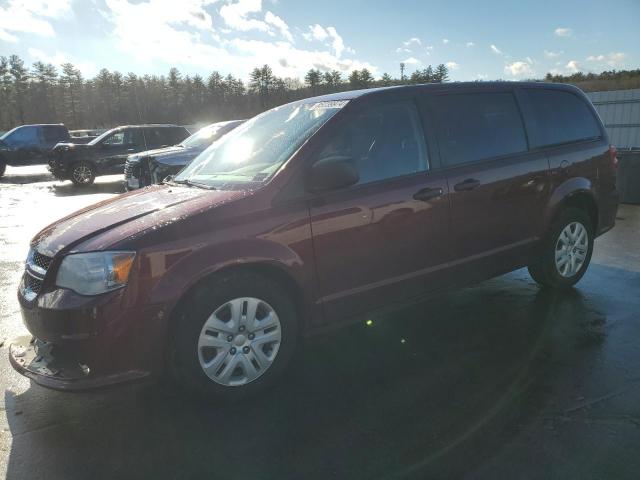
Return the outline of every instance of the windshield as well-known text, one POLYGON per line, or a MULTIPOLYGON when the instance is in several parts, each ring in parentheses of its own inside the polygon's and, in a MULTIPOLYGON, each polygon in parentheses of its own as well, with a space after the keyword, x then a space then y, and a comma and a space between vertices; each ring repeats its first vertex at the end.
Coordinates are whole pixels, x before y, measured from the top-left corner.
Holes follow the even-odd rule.
POLYGON ((6 132, 0 136, 0 140, 4 140, 8 137, 14 132, 21 127, 16 127, 6 132))
POLYGON ((210 145, 215 140, 216 140, 220 132, 223 128, 228 126, 227 122, 222 123, 218 123, 207 126, 201 129, 183 141, 180 145, 185 148, 204 148, 210 145))
POLYGON ((217 188, 223 188, 229 184, 265 182, 276 173, 279 168, 299 147, 307 139, 341 108, 345 105, 348 101, 331 101, 332 102, 296 103, 277 107, 251 119, 216 142, 195 158, 195 160, 176 177, 176 181, 187 180, 217 188))
POLYGON ((100 135, 88 143, 88 145, 95 145, 97 144, 116 130, 116 128, 109 130, 100 135))

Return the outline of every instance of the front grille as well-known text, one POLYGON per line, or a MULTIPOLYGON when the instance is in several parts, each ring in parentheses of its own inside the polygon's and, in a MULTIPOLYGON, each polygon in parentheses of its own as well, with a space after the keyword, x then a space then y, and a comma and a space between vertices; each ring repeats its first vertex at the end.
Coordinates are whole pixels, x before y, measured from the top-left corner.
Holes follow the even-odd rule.
POLYGON ((34 251, 32 258, 32 262, 37 266, 46 271, 49 267, 51 263, 52 259, 52 258, 39 253, 40 252, 34 251))
POLYGON ((133 166, 133 162, 132 162, 128 159, 127 158, 124 169, 124 174, 125 180, 131 178, 132 176, 133 166))
POLYGON ((52 263, 52 258, 42 254, 33 249, 29 253, 26 264, 26 268, 23 279, 23 294, 28 300, 32 300, 37 296, 40 291, 48 269, 52 263))
POLYGON ((26 271, 24 278, 24 287, 27 292, 31 292, 36 295, 39 293, 42 285, 42 280, 32 276, 26 271))

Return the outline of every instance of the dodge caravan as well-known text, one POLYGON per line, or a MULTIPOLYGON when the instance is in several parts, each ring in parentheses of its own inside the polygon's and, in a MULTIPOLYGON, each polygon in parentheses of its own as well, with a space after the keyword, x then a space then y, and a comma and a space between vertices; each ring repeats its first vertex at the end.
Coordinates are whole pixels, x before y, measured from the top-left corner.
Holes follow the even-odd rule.
POLYGON ((178 383, 204 393, 233 398, 253 393, 273 383, 284 370, 301 338, 399 302, 408 302, 527 266, 534 280, 546 288, 568 288, 580 280, 589 265, 595 238, 613 227, 618 200, 615 182, 617 157, 597 114, 585 95, 574 87, 554 84, 497 82, 407 86, 344 92, 283 105, 250 119, 207 149, 171 181, 127 194, 90 206, 48 226, 33 238, 18 293, 24 322, 34 337, 30 344, 10 347, 12 367, 41 385, 62 390, 81 390, 169 375, 178 383))

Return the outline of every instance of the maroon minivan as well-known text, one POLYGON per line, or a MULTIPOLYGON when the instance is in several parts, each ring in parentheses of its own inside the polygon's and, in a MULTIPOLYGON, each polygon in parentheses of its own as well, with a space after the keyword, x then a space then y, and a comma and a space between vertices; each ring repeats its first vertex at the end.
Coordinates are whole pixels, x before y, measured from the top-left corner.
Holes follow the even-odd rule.
POLYGON ((48 226, 33 239, 18 294, 24 320, 34 339, 28 346, 12 346, 9 357, 15 369, 44 386, 64 390, 79 390, 168 375, 178 382, 201 392, 233 397, 252 393, 272 383, 285 368, 300 338, 395 303, 410 301, 527 266, 534 279, 544 287, 570 287, 584 275, 591 257, 594 238, 613 227, 619 198, 615 186, 617 156, 592 105, 580 90, 567 85, 497 82, 407 86, 338 93, 280 106, 255 117, 209 147, 173 180, 93 205, 48 226))

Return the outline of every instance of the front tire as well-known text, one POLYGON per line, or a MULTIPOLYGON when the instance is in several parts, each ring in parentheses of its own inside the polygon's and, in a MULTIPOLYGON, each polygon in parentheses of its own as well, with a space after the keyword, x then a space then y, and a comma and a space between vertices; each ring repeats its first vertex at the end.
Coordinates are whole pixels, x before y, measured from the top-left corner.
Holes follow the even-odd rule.
POLYGON ((286 289, 269 279, 250 272, 243 272, 215 278, 197 287, 183 303, 176 316, 170 351, 171 372, 174 380, 181 385, 202 394, 225 400, 237 400, 254 394, 274 384, 285 369, 295 349, 298 333, 297 311, 286 289))
POLYGON ((93 184, 95 179, 95 170, 93 166, 89 163, 82 161, 77 163, 72 166, 71 175, 71 180, 75 186, 87 186, 93 184))
POLYGON ((0 178, 4 176, 6 169, 6 163, 2 160, 0 158, 0 178))
POLYGON ((529 273, 540 286, 561 289, 571 287, 577 283, 585 273, 589 265, 593 250, 594 234, 593 226, 589 215, 583 210, 573 207, 569 207, 562 211, 551 227, 549 234, 543 243, 540 257, 528 267, 529 273))

